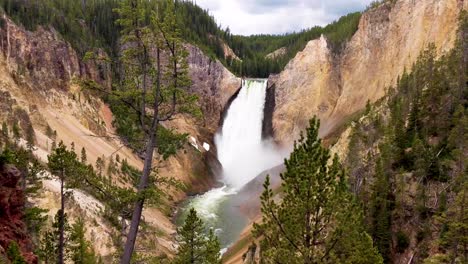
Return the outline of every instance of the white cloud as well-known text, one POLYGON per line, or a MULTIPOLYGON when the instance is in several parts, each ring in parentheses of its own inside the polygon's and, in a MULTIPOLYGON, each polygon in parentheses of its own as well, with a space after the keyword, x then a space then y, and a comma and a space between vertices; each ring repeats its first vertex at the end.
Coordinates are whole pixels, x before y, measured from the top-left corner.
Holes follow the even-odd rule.
POLYGON ((280 34, 299 30, 312 27, 318 25, 323 26, 344 15, 350 12, 363 10, 372 0, 196 0, 195 2, 203 8, 209 10, 219 24, 224 28, 228 26, 232 33, 244 35, 259 34, 280 34))

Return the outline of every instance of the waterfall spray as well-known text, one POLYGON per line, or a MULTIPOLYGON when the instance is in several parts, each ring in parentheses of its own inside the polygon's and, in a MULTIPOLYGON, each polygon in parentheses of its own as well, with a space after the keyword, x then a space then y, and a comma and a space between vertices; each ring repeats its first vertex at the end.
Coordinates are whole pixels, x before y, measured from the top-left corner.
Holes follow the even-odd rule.
POLYGON ((225 186, 211 190, 202 195, 197 196, 188 201, 185 207, 185 212, 191 208, 195 208, 207 226, 214 229, 220 240, 222 246, 226 247, 236 240, 247 223, 245 216, 232 203, 230 198, 234 196, 238 190, 265 170, 280 164, 285 154, 279 152, 270 141, 262 140, 262 130, 264 109, 267 85, 267 80, 243 80, 242 87, 238 95, 230 106, 224 120, 222 129, 215 135, 215 143, 217 147, 218 158, 223 167, 222 178, 225 186))
POLYGON ((281 163, 282 157, 270 142, 262 140, 262 128, 267 84, 267 80, 253 80, 248 79, 243 81, 243 85, 237 97, 232 103, 228 111, 221 131, 214 137, 218 152, 218 158, 223 167, 223 179, 228 186, 238 189, 247 183, 263 171, 281 163))

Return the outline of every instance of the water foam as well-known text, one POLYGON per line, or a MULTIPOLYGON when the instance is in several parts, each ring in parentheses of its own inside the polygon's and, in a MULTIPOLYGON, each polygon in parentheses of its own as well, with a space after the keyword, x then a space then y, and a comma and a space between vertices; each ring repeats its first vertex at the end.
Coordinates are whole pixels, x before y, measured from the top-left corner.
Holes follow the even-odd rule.
POLYGON ((215 141, 218 152, 218 158, 223 167, 223 179, 227 185, 237 189, 243 186, 263 171, 281 163, 282 157, 270 141, 262 141, 262 130, 266 92, 267 86, 267 80, 244 80, 243 85, 237 97, 232 103, 228 111, 221 131, 215 135, 215 141))

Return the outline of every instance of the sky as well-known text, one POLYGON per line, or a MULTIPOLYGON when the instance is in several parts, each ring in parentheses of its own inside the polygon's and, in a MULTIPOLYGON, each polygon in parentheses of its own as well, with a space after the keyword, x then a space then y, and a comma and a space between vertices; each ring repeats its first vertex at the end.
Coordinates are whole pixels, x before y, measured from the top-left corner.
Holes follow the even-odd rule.
POLYGON ((337 19, 341 16, 354 11, 362 11, 373 0, 195 0, 196 3, 203 8, 209 10, 210 14, 214 16, 215 20, 224 28, 228 26, 232 33, 241 35, 262 34, 279 34, 297 31, 318 25, 323 26, 337 19))

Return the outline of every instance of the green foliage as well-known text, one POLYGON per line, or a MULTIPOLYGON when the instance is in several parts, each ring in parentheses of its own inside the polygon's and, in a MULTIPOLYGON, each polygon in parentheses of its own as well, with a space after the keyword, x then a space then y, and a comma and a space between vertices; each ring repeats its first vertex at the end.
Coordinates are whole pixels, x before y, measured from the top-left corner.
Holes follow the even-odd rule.
POLYGON ((22 135, 21 134, 20 128, 17 122, 14 122, 12 129, 13 137, 15 141, 15 142, 19 142, 20 139, 22 135))
POLYGON ((185 134, 180 134, 172 130, 161 127, 158 131, 158 138, 160 139, 160 143, 158 147, 158 152, 165 160, 171 156, 175 155, 179 149, 183 147, 185 143, 187 143, 188 134, 184 133, 185 134))
POLYGON ((47 211, 47 210, 37 207, 29 207, 31 208, 26 208, 25 211, 23 219, 25 222, 27 226, 27 228, 30 234, 39 234, 44 226, 47 219, 47 216, 43 215, 48 212, 47 211))
POLYGON ((15 156, 14 152, 7 148, 8 149, 6 149, 0 153, 0 166, 2 166, 6 164, 10 164, 14 162, 15 156))
POLYGON ((468 198, 468 180, 466 174, 464 177, 464 182, 459 191, 452 206, 443 214, 436 219, 446 226, 446 230, 442 235, 439 244, 442 248, 446 250, 445 258, 449 259, 448 263, 464 263, 468 262, 468 212, 467 208, 468 198))
MULTIPOLYGON (((345 16, 325 27, 315 27, 299 32, 281 35, 266 35, 240 36, 231 34, 229 28, 223 29, 218 25, 208 11, 201 8, 191 1, 177 0, 174 5, 176 12, 176 22, 179 26, 182 39, 198 46, 213 59, 217 58, 222 62, 233 72, 241 76, 258 77, 267 77, 272 73, 277 73, 282 70, 289 60, 293 58, 299 51, 303 50, 308 41, 319 38, 323 33, 327 38, 333 51, 339 52, 357 29, 361 13, 353 13, 345 16), (267 59, 266 55, 284 46, 287 51, 285 55, 272 59, 267 59), (226 43, 242 61, 226 56, 223 47, 226 43)), ((89 0, 85 1, 65 0, 28 1, 16 0, 0 0, 0 5, 16 22, 20 22, 28 29, 33 30, 39 25, 52 25, 82 55, 90 59, 88 51, 103 47, 113 58, 117 58, 118 52, 118 41, 121 36, 120 31, 124 25, 120 23, 115 24, 110 21, 116 21, 118 14, 114 11, 119 5, 120 0, 89 0)), ((161 18, 165 14, 171 13, 170 6, 164 1, 152 0, 142 2, 140 25, 144 26, 150 24, 152 13, 156 12, 161 18)))
POLYGON ((339 162, 337 157, 331 159, 329 151, 321 145, 321 141, 318 137, 319 121, 315 118, 310 121, 310 126, 306 132, 306 138, 302 134, 299 142, 295 143, 294 150, 285 162, 286 170, 281 176, 282 182, 281 188, 282 192, 280 203, 276 202, 275 196, 270 186, 269 176, 264 185, 265 190, 261 196, 263 223, 254 225, 254 235, 262 240, 260 244, 262 259, 265 263, 382 263, 381 258, 365 233, 362 220, 361 208, 357 206, 348 190, 345 173, 339 162))
POLYGON ((68 150, 62 140, 59 144, 48 157, 48 167, 52 174, 59 176, 60 180, 67 183, 70 188, 79 185, 80 181, 79 176, 80 176, 79 171, 80 172, 76 153, 72 151, 68 150))
POLYGON ((115 48, 118 38, 118 27, 110 21, 114 21, 116 16, 111 10, 120 1, 116 0, 89 0, 85 1, 63 0, 32 1, 12 0, 0 0, 0 5, 6 12, 10 16, 17 22, 22 23, 28 30, 34 30, 40 25, 46 26, 51 25, 81 54, 96 47, 106 48, 108 51, 113 52, 111 48, 115 48))
MULTIPOLYGON (((407 237, 409 242, 414 240, 418 253, 414 260, 422 262, 437 241, 430 240, 432 232, 441 229, 439 245, 442 254, 429 258, 428 263, 449 259, 453 263, 452 254, 462 255, 455 245, 459 245, 464 238, 458 238, 447 243, 447 237, 454 237, 454 234, 447 235, 451 225, 460 220, 448 217, 453 211, 461 212, 463 207, 454 210, 455 198, 460 196, 466 181, 466 145, 468 141, 468 121, 466 108, 468 99, 467 85, 468 73, 466 65, 468 21, 467 13, 463 11, 460 20, 459 38, 453 50, 438 57, 435 46, 431 44, 422 52, 410 71, 405 70, 398 80, 395 89, 390 88, 387 97, 373 107, 368 107, 364 117, 354 126, 346 165, 352 173, 352 186, 358 186, 356 192, 366 210, 365 218, 368 225, 368 229, 386 262, 391 262, 392 248, 400 252, 404 251, 407 241, 401 234, 392 232, 395 226, 408 223, 412 229, 419 230, 415 236, 407 237), (406 218, 408 209, 414 213, 410 221, 406 218), (433 192, 435 186, 444 186, 443 191, 433 192), (438 204, 431 204, 435 198, 438 204)), ((463 230, 458 230, 456 234, 463 234, 463 230)))
POLYGON ((338 20, 322 28, 317 26, 300 32, 282 35, 264 35, 242 36, 230 35, 227 31, 224 40, 242 60, 242 62, 227 59, 227 64, 232 71, 238 75, 252 77, 267 77, 271 73, 279 73, 285 66, 298 52, 303 50, 308 42, 318 38, 322 35, 325 35, 330 46, 334 52, 340 52, 344 47, 344 45, 354 34, 357 31, 361 13, 357 12, 342 17, 338 20), (267 59, 266 55, 283 47, 287 49, 285 54, 274 59, 267 59))
MULTIPOLYGON (((40 260, 44 261, 44 263, 57 263, 59 258, 59 245, 60 227, 61 211, 59 210, 55 216, 51 227, 42 234, 41 240, 39 244, 39 248, 37 250, 37 254, 40 260)), ((68 219, 67 214, 63 213, 63 219, 64 233, 65 241, 68 242, 70 231, 70 227, 68 223, 68 219)), ((64 254, 64 261, 67 261, 69 258, 69 250, 68 243, 65 243, 64 254)))
POLYGON ((36 251, 37 256, 38 254, 39 259, 43 261, 44 263, 49 264, 56 263, 57 257, 57 246, 56 244, 57 238, 58 237, 54 236, 54 233, 50 231, 46 231, 42 236, 41 241, 39 245, 39 247, 36 251))
POLYGON ((372 187, 372 192, 370 209, 370 213, 372 217, 371 232, 373 238, 375 242, 375 244, 387 264, 390 258, 391 234, 391 213, 392 202, 390 194, 391 190, 390 185, 390 180, 389 175, 384 167, 384 160, 378 159, 376 167, 376 178, 373 186, 372 187))
POLYGON ((32 151, 33 149, 34 151, 35 139, 35 132, 33 126, 30 124, 28 124, 27 129, 26 128, 25 134, 27 145, 28 150, 32 151))
POLYGON ((176 257, 173 262, 179 264, 186 264, 190 263, 197 264, 207 263, 212 264, 217 264, 221 263, 220 249, 220 245, 212 229, 206 236, 205 229, 203 222, 197 215, 196 211, 192 207, 187 217, 183 226, 178 229, 177 237, 179 244, 179 249, 176 257))
POLYGON ((402 231, 398 231, 396 234, 396 243, 397 241, 396 248, 398 253, 402 253, 407 249, 410 244, 410 240, 408 236, 402 231))
POLYGON ((98 259, 95 254, 90 244, 85 238, 86 229, 84 223, 83 219, 79 218, 71 227, 70 240, 69 244, 71 256, 72 261, 76 264, 93 264, 98 263, 98 259))
POLYGON ((20 249, 18 245, 15 241, 11 241, 9 245, 6 254, 7 252, 7 256, 11 262, 11 264, 25 264, 28 262, 26 262, 21 254, 20 249))

